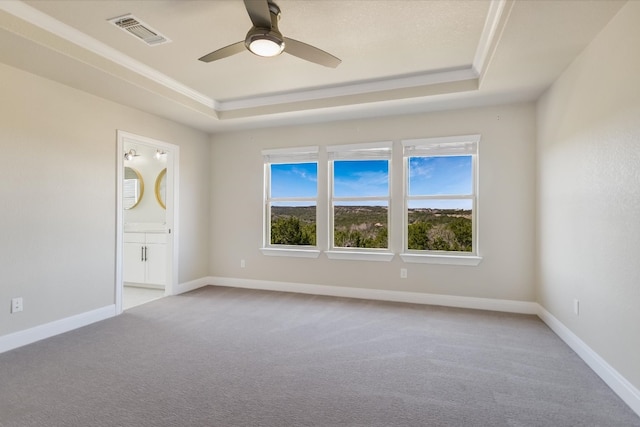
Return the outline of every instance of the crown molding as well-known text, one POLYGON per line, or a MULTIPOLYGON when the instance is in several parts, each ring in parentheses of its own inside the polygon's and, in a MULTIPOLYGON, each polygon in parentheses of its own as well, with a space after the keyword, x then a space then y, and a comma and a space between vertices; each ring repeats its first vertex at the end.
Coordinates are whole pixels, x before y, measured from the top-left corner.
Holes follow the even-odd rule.
POLYGON ((359 95, 380 92, 394 91, 400 89, 415 88, 448 83, 478 80, 478 88, 490 57, 497 46, 497 38, 505 24, 503 17, 505 10, 511 10, 506 7, 508 3, 512 4, 513 0, 491 0, 490 5, 485 22, 472 64, 468 67, 444 70, 435 70, 422 73, 354 83, 272 95, 222 101, 217 101, 217 111, 222 119, 224 112, 252 109, 283 104, 307 102, 353 95, 359 95))
MULTIPOLYGON (((492 0, 489 9, 483 30, 481 34, 474 58, 472 67, 477 76, 481 79, 484 74, 488 61, 495 50, 498 40, 497 35, 501 33, 506 21, 502 19, 507 4, 507 0, 492 0)), ((507 8, 510 12, 511 7, 507 8)))
POLYGON ((224 101, 218 101, 219 111, 228 111, 290 103, 320 100, 330 98, 364 94, 425 86, 474 79, 478 77, 472 67, 447 70, 430 71, 424 73, 358 82, 348 84, 331 86, 301 91, 296 91, 273 95, 252 97, 248 98, 224 101))
POLYGON ((497 43, 497 38, 505 22, 503 18, 505 10, 511 10, 506 6, 513 0, 491 0, 489 9, 473 61, 468 67, 442 70, 433 70, 418 74, 395 76, 385 78, 283 93, 239 99, 217 100, 203 94, 66 24, 38 10, 19 0, 0 1, 0 9, 12 15, 131 71, 163 87, 188 98, 211 110, 219 120, 256 116, 297 110, 300 106, 304 109, 322 108, 380 101, 386 95, 390 95, 391 99, 442 94, 450 89, 454 92, 478 89, 484 72, 497 43), (408 89, 416 89, 413 95, 408 89))
POLYGON ((188 97, 212 109, 216 107, 214 100, 199 92, 138 61, 70 26, 18 0, 0 2, 0 9, 63 39, 83 48, 128 69, 173 91, 188 97))

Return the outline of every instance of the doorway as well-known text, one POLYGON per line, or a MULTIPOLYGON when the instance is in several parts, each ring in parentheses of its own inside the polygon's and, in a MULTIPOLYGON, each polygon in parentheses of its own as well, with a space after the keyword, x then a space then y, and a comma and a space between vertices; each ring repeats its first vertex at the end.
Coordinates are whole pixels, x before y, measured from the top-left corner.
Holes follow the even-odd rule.
POLYGON ((179 147, 173 144, 117 130, 117 203, 115 300, 116 314, 140 304, 168 295, 173 295, 177 282, 177 214, 178 196, 177 192, 179 147))

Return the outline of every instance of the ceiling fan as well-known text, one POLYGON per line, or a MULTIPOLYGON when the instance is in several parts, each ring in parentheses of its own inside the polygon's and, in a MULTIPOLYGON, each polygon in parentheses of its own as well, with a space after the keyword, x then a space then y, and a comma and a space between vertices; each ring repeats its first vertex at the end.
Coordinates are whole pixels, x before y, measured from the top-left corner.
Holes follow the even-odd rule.
POLYGON ((268 57, 276 56, 285 52, 304 60, 335 69, 341 63, 340 59, 320 49, 302 42, 283 36, 278 29, 278 22, 280 18, 280 9, 272 0, 244 0, 245 6, 253 25, 247 34, 245 40, 235 43, 214 51, 198 59, 206 63, 228 57, 241 52, 245 49, 259 56, 268 57))

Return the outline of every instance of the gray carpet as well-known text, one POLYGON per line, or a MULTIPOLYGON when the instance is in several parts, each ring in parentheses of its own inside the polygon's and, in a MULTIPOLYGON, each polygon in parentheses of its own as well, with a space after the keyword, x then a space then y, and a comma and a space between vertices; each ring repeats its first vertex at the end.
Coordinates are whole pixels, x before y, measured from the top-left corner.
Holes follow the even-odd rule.
POLYGON ((640 419, 556 336, 535 316, 237 289, 207 287, 187 294, 161 299, 130 310, 123 315, 0 355, 0 426, 135 426, 492 426, 640 426, 640 419))

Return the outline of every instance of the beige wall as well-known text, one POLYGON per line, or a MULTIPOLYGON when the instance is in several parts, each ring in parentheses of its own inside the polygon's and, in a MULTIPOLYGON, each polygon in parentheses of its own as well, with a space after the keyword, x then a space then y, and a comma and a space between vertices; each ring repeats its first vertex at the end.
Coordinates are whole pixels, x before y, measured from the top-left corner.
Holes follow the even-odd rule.
POLYGON ((540 100, 538 107, 538 221, 538 298, 541 305, 558 319, 632 383, 636 388, 640 388, 640 372, 638 360, 640 345, 640 243, 640 25, 640 2, 628 2, 617 15, 540 100), (580 300, 580 315, 573 314, 573 299, 580 300))
POLYGON ((180 145, 180 206, 179 217, 180 283, 208 276, 209 178, 209 158, 210 144, 206 135, 175 123, 116 104, 4 65, 0 65, 0 143, 2 150, 0 157, 0 193, 2 197, 0 255, 2 266, 0 280, 0 336, 114 304, 116 201, 116 128, 175 144, 180 145), (12 297, 24 297, 24 312, 9 315, 9 304, 12 297))
POLYGON ((342 286, 529 301, 534 301, 533 275, 534 251, 534 200, 535 108, 531 103, 505 106, 366 120, 240 132, 213 136, 211 163, 212 167, 212 224, 211 272, 214 276, 323 285, 342 286), (262 199, 263 177, 261 149, 307 145, 328 145, 407 138, 446 136, 478 133, 482 135, 479 152, 480 162, 479 190, 480 198, 479 216, 482 263, 478 267, 416 264, 405 264, 397 256, 390 262, 328 260, 324 254, 317 259, 288 258, 264 256, 259 250, 262 243, 262 199), (409 279, 399 279, 401 267, 408 268, 409 279), (246 268, 240 269, 240 259, 246 259, 246 268))

